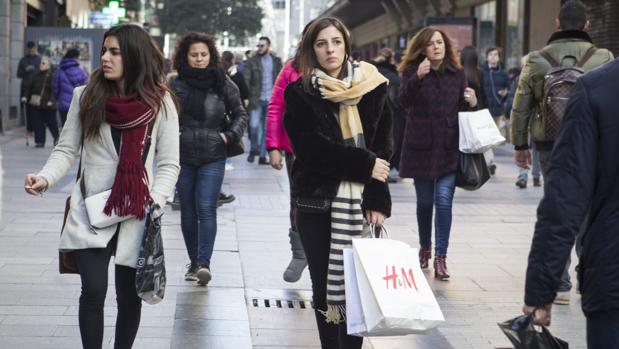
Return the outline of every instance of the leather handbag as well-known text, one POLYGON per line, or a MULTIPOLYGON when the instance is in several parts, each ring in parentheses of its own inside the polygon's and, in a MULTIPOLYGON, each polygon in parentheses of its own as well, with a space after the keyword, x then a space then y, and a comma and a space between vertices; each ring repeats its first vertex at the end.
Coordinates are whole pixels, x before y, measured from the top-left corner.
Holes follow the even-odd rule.
MULTIPOLYGON (((132 215, 123 216, 119 216, 113 213, 109 216, 104 213, 104 208, 111 193, 111 189, 86 197, 85 182, 83 178, 80 182, 80 187, 90 224, 94 228, 101 229, 124 221, 133 217, 132 215)), ((150 148, 154 121, 152 121, 148 126, 147 136, 142 155, 142 165, 144 165, 150 148)))
POLYGON ((305 197, 294 197, 292 203, 293 207, 297 212, 310 213, 326 213, 330 212, 331 208, 331 202, 328 198, 305 197))
MULTIPOLYGON (((75 259, 74 255, 72 251, 65 251, 59 250, 59 274, 78 274, 79 272, 75 259)), ((65 208, 64 213, 63 222, 60 234, 62 236, 66 223, 70 209, 71 196, 68 196, 65 203, 65 208)), ((76 177, 76 182, 79 180, 81 173, 82 148, 80 148, 80 160, 76 177)), ((82 143, 83 145, 83 138, 82 143)))
POLYGON ((483 153, 476 153, 472 154, 460 152, 458 168, 456 174, 456 186, 463 189, 472 191, 481 188, 488 180, 490 176, 486 161, 483 153))

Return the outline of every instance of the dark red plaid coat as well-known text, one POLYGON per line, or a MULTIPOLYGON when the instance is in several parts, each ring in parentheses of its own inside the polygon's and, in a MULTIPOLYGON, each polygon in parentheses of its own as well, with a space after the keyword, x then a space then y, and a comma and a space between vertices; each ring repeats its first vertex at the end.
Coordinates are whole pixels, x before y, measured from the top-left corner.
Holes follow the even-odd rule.
POLYGON ((452 172, 456 171, 458 164, 459 146, 458 111, 470 109, 464 99, 464 90, 466 86, 466 80, 464 71, 449 67, 439 71, 433 70, 421 80, 417 77, 417 67, 414 66, 404 72, 401 82, 399 97, 401 104, 406 110, 407 119, 399 171, 399 176, 407 178, 435 179, 452 172))

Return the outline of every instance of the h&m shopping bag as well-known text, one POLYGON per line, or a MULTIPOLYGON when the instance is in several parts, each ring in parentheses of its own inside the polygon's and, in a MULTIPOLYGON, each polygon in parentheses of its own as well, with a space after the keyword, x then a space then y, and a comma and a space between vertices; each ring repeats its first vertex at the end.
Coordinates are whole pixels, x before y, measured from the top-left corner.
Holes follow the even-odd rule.
POLYGON ((494 148, 504 143, 505 139, 501 134, 492 117, 488 109, 477 110, 479 111, 465 112, 459 112, 458 118, 459 122, 459 148, 462 153, 482 153, 492 148, 494 148))
POLYGON ((370 336, 392 336, 426 332, 445 320, 443 315, 416 257, 418 253, 417 248, 412 248, 404 242, 386 239, 353 239, 353 257, 357 286, 363 319, 366 330, 360 331, 359 335, 370 336))

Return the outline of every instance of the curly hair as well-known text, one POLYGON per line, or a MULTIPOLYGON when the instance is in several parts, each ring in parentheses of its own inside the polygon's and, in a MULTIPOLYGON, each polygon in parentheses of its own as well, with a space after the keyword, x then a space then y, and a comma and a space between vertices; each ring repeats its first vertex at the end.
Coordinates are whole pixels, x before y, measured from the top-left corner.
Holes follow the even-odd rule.
POLYGON ((174 69, 179 70, 183 65, 188 65, 187 56, 191 45, 197 43, 203 43, 207 45, 210 57, 209 66, 218 66, 221 58, 216 46, 216 40, 213 35, 205 33, 192 31, 184 34, 179 40, 175 49, 175 53, 173 59, 174 69))
POLYGON ((434 33, 439 32, 441 35, 445 44, 445 57, 440 67, 442 70, 447 63, 455 69, 459 70, 461 67, 460 61, 453 43, 449 36, 441 29, 430 27, 424 27, 418 31, 416 35, 410 40, 403 59, 398 68, 398 69, 402 74, 407 70, 417 66, 425 59, 424 52, 434 33))

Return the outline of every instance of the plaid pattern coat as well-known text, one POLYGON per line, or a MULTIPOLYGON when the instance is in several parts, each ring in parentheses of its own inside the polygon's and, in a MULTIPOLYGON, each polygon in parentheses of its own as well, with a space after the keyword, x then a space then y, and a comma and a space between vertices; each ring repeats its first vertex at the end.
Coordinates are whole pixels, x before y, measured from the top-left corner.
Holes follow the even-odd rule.
POLYGON ((400 177, 409 178, 435 179, 452 172, 456 171, 458 165, 459 151, 458 111, 463 110, 469 110, 468 104, 464 99, 464 90, 466 86, 466 78, 463 70, 457 70, 449 66, 441 71, 433 70, 421 80, 417 75, 417 65, 404 72, 401 83, 399 99, 406 112, 407 118, 399 171, 400 177))

